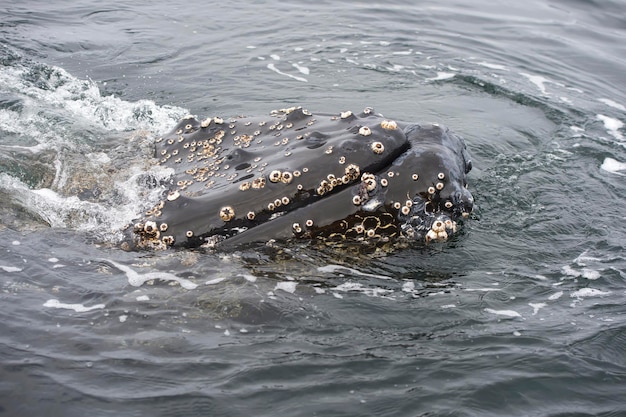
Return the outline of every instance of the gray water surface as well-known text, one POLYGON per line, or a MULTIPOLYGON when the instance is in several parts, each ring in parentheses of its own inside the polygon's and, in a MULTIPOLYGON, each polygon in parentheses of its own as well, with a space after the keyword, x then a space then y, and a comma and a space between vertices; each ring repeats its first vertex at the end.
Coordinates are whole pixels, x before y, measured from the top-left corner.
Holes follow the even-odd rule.
POLYGON ((418 2, 246 2, 234 4, 195 2, 42 2, 30 0, 0 7, 0 414, 10 416, 207 416, 626 416, 625 241, 626 145, 626 3, 622 1, 441 1, 429 4, 418 2), (322 112, 359 111, 367 106, 398 120, 443 123, 466 138, 474 163, 469 185, 476 199, 476 210, 460 235, 446 243, 369 256, 306 244, 245 247, 233 252, 207 251, 125 252, 119 249, 122 228, 156 200, 170 175, 151 164, 152 141, 185 115, 212 116, 256 115, 295 105, 322 112))

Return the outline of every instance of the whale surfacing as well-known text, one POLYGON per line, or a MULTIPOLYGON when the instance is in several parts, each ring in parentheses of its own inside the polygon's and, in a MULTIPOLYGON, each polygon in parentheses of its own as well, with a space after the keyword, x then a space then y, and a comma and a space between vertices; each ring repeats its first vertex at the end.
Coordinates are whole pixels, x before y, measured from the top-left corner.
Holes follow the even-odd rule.
POLYGON ((458 223, 472 212, 473 198, 467 187, 466 177, 472 166, 464 140, 443 126, 408 123, 388 119, 368 108, 357 115, 349 111, 332 114, 312 113, 300 107, 272 111, 269 117, 237 117, 226 119, 215 117, 200 121, 191 116, 185 118, 168 134, 155 140, 158 163, 174 169, 175 173, 168 191, 160 202, 129 228, 131 246, 138 248, 153 248, 214 246, 229 242, 235 244, 276 239, 321 239, 333 241, 348 240, 374 242, 396 239, 420 242, 443 241, 457 231, 458 223))

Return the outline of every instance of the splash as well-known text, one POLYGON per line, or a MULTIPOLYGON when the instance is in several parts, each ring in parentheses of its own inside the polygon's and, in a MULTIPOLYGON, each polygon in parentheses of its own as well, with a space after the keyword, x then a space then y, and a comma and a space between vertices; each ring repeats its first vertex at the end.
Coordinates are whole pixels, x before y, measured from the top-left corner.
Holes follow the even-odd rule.
POLYGON ((42 221, 46 225, 96 233, 97 239, 116 244, 121 238, 119 230, 158 199, 163 190, 162 185, 170 179, 171 170, 149 165, 153 155, 154 133, 166 130, 188 111, 179 107, 161 106, 150 100, 126 101, 112 95, 104 95, 95 81, 78 79, 61 68, 29 61, 3 48, 0 55, 10 54, 12 59, 0 68, 0 90, 8 99, 0 107, 0 192, 3 196, 2 207, 15 207, 21 212, 29 213, 32 224, 19 225, 28 228, 42 221))

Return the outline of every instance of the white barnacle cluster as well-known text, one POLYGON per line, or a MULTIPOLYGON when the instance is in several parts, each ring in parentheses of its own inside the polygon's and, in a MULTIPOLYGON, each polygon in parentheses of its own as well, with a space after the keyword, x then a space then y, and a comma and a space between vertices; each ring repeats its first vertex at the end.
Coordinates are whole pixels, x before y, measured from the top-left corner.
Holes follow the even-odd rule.
MULTIPOLYGON (((358 165, 353 163, 351 163, 345 166, 343 175, 337 176, 331 173, 321 180, 315 191, 320 196, 324 195, 332 191, 337 187, 349 184, 359 178, 360 174, 360 169, 358 165)), ((339 164, 345 164, 345 157, 344 161, 339 164)))
POLYGON ((457 223, 447 217, 445 220, 438 218, 432 224, 431 228, 427 233, 425 237, 426 242, 436 241, 441 242, 448 240, 449 234, 455 233, 457 229, 457 223))
POLYGON ((396 130, 398 127, 397 123, 395 121, 391 120, 382 120, 380 124, 383 129, 388 130, 396 130))
POLYGON ((272 170, 268 176, 268 180, 273 183, 279 183, 282 175, 282 172, 278 170, 272 170))
POLYGON ((313 230, 314 224, 313 219, 307 219, 303 224, 299 222, 294 222, 292 225, 292 231, 295 237, 310 237, 313 230))
POLYGON ((168 193, 167 200, 169 201, 173 201, 179 198, 180 197, 180 193, 178 190, 174 190, 168 193))
MULTIPOLYGON (((290 184, 295 176, 295 172, 274 170, 268 174, 268 180, 273 183, 278 183, 280 182, 286 184, 290 184)), ((299 177, 299 171, 298 174, 299 177)))
POLYGON ((359 134, 363 136, 370 136, 372 133, 371 129, 367 126, 361 126, 359 129, 359 134))
POLYGON ((151 249, 162 250, 170 246, 174 243, 174 237, 170 235, 164 235, 162 234, 168 230, 168 224, 163 222, 159 224, 155 221, 149 220, 150 221, 136 223, 133 228, 133 232, 138 238, 136 241, 138 247, 151 249))
POLYGON ((382 154, 384 151, 384 145, 383 143, 379 141, 374 141, 376 142, 372 142, 371 147, 372 151, 376 154, 382 154))
POLYGON ((353 181, 359 178, 360 174, 360 167, 356 164, 353 164, 353 163, 346 166, 344 171, 345 175, 348 179, 348 181, 353 181))
POLYGON ((261 176, 256 178, 252 181, 251 186, 254 189, 261 189, 265 187, 266 182, 265 178, 261 176))
POLYGON ((377 185, 376 175, 369 173, 364 173, 361 178, 362 183, 365 185, 365 189, 369 192, 374 191, 377 185))
POLYGON ((224 222, 228 222, 232 220, 235 216, 235 212, 232 206, 225 206, 221 208, 219 212, 219 216, 224 222))
POLYGON ((359 206, 364 206, 364 209, 370 211, 379 206, 381 202, 377 199, 371 200, 376 194, 380 187, 386 187, 388 184, 388 180, 380 178, 374 174, 366 172, 361 175, 361 181, 359 186, 356 190, 356 194, 352 198, 352 204, 359 206))
POLYGON ((160 202, 150 209, 146 211, 145 215, 148 216, 153 216, 157 217, 161 216, 162 212, 160 211, 164 208, 165 202, 166 201, 160 201, 160 202))
POLYGON ((317 194, 320 196, 324 195, 332 191, 338 185, 338 181, 334 174, 328 174, 327 177, 321 180, 316 190, 317 194))
MULTIPOLYGON (((306 131, 293 136, 288 134, 295 129, 301 130, 317 122, 310 112, 300 107, 291 107, 271 112, 280 120, 266 120, 247 118, 240 116, 226 120, 217 116, 198 121, 194 116, 186 117, 169 135, 159 138, 155 141, 158 145, 157 151, 162 164, 181 163, 185 167, 178 170, 173 187, 158 206, 146 212, 146 216, 160 217, 164 204, 174 202, 184 195, 188 198, 192 198, 207 189, 225 182, 233 183, 241 173, 248 177, 237 184, 235 189, 245 191, 264 188, 269 183, 289 184, 309 170, 305 167, 298 170, 274 170, 270 172, 264 172, 271 159, 261 163, 263 154, 259 154, 253 161, 230 165, 231 157, 223 152, 230 148, 245 148, 255 145, 261 145, 270 136, 276 136, 278 146, 284 146, 293 143, 290 139, 294 140, 305 139, 306 131), (254 171, 258 171, 262 175, 249 176, 254 171)), ((263 203, 267 209, 274 209, 291 204, 293 196, 288 193, 263 203)), ((135 234, 135 241, 155 246, 155 233, 149 233, 145 231, 143 225, 135 234)), ((214 213, 224 222, 230 222, 235 219, 235 212, 232 206, 224 206, 214 213)), ((323 189, 327 189, 350 181, 346 175, 338 178, 327 176, 323 189)), ((263 206, 241 213, 242 220, 258 220, 258 212, 263 210, 263 206)), ((291 156, 293 147, 280 152, 283 156, 291 156)), ((305 191, 303 184, 297 184, 298 191, 305 191)), ((166 242, 173 243, 173 238, 167 237, 166 242)), ((194 238, 193 229, 188 231, 190 236, 194 238)), ((332 154, 332 147, 327 147, 327 152, 332 154)), ((148 230, 153 230, 148 222, 148 230)), ((186 235, 184 229, 181 234, 186 235)))

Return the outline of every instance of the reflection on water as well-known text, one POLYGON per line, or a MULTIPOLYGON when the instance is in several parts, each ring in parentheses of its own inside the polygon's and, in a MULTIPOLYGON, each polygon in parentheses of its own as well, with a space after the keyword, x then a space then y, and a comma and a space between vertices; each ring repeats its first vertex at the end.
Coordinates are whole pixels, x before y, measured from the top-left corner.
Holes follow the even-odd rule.
POLYGON ((624 343, 622 323, 624 288, 623 172, 624 151, 623 33, 613 4, 530 2, 514 5, 444 3, 426 7, 394 2, 383 7, 361 4, 258 4, 205 15, 206 5, 101 6, 83 2, 68 7, 29 3, 2 10, 0 69, 0 296, 0 410, 7 415, 226 415, 596 415, 623 415, 624 343), (152 140, 187 112, 201 116, 253 114, 289 105, 303 105, 315 111, 357 110, 367 105, 397 119, 444 123, 465 136, 475 164, 469 179, 477 202, 473 217, 450 243, 383 253, 306 244, 241 247, 231 251, 123 252, 118 247, 121 228, 157 198, 171 174, 151 164, 152 140))

